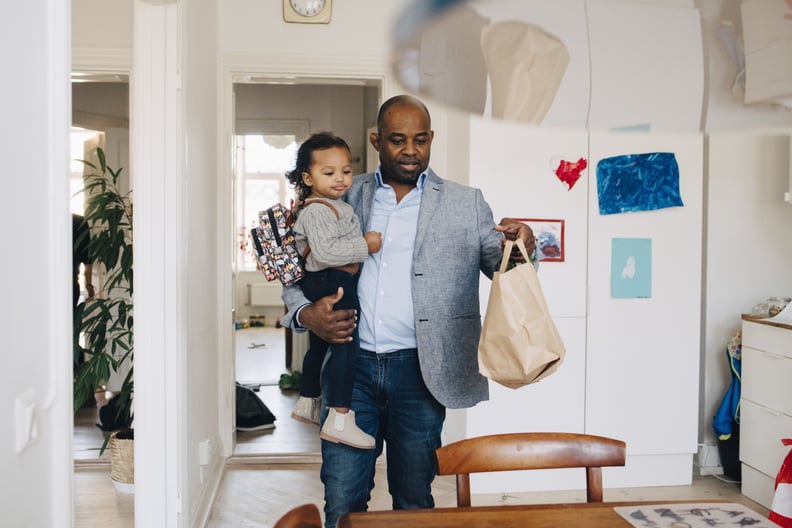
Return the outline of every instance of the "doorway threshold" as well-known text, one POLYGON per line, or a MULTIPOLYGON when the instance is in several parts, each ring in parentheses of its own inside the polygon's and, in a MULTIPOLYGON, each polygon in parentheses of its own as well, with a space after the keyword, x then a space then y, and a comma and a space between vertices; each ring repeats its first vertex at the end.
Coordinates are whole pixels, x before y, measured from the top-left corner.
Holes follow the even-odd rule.
POLYGON ((314 452, 310 453, 292 453, 270 454, 251 454, 233 455, 227 459, 226 466, 256 464, 301 464, 305 463, 312 464, 317 464, 321 463, 321 452, 314 452))

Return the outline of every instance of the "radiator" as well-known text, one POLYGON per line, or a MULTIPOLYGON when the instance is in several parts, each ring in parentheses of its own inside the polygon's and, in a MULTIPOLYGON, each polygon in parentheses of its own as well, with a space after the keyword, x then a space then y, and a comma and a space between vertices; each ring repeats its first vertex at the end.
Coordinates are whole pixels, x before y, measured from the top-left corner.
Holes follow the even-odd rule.
POLYGON ((270 306, 283 306, 283 302, 281 298, 282 286, 278 281, 271 283, 260 283, 248 284, 249 302, 249 306, 259 306, 263 307, 270 306))

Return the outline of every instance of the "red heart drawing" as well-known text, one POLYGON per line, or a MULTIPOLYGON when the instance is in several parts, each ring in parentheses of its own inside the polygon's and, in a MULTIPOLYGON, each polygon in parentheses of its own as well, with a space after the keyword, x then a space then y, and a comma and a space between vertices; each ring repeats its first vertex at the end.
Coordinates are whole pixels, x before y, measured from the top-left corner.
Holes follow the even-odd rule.
POLYGON ((579 179, 582 173, 587 167, 587 161, 585 158, 581 158, 576 162, 571 162, 562 159, 555 170, 555 173, 559 180, 567 186, 568 190, 571 190, 574 185, 579 179))

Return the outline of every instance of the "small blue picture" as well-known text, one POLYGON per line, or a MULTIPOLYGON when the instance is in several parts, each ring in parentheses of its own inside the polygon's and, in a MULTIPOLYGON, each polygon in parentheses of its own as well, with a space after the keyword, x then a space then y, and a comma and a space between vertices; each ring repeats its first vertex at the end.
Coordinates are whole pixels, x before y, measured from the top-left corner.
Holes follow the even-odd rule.
POLYGON ((613 238, 612 243, 611 274, 611 298, 651 298, 652 262, 651 239, 613 238))

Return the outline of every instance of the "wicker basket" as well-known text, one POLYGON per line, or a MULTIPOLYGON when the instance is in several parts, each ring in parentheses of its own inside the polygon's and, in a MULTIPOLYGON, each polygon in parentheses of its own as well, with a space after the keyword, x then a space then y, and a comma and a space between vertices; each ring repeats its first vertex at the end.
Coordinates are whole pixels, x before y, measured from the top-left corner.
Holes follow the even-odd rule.
POLYGON ((134 439, 132 430, 122 430, 111 433, 110 442, 111 476, 112 480, 120 484, 131 485, 134 483, 134 439))

